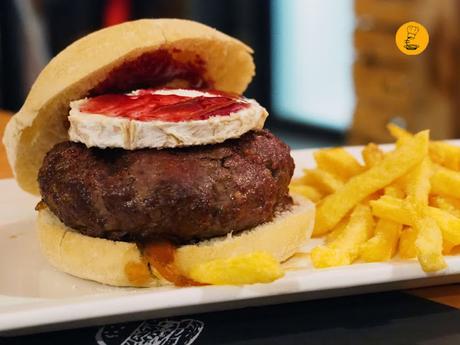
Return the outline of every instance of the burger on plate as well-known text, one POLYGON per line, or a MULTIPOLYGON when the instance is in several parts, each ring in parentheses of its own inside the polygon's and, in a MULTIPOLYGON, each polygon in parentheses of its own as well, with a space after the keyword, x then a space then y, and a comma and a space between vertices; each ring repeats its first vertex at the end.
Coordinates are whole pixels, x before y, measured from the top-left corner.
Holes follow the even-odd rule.
MULTIPOLYGON (((212 265, 236 259, 244 265, 245 260, 252 260, 257 264, 253 271, 263 271, 268 258, 278 264, 289 258, 310 235, 315 207, 307 200, 290 198, 288 187, 294 168, 289 147, 263 127, 268 112, 255 101, 241 96, 255 73, 251 49, 239 41, 204 25, 191 21, 171 19, 155 19, 129 22, 95 32, 73 43, 52 59, 38 77, 21 109, 9 122, 4 138, 9 160, 19 184, 25 191, 42 196, 38 206, 38 237, 43 253, 54 267, 75 276, 115 286, 156 286, 165 284, 188 285, 215 283, 206 279, 206 271, 221 267, 220 277, 225 276, 225 265, 212 265)), ((257 282, 265 279, 245 280, 245 270, 240 271, 242 282, 257 282)))

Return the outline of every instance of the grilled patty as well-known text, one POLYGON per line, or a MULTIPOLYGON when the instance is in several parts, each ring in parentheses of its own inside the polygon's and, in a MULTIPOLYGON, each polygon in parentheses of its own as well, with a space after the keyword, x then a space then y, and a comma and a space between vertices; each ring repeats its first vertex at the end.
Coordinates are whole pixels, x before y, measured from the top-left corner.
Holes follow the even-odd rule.
POLYGON ((294 163, 288 146, 267 130, 248 132, 240 138, 228 140, 221 144, 160 150, 152 149, 133 150, 88 148, 81 144, 67 141, 56 145, 47 154, 40 169, 38 179, 43 200, 49 208, 63 223, 85 235, 123 241, 143 242, 153 239, 169 239, 179 243, 187 243, 248 229, 271 220, 277 211, 290 207, 292 201, 288 194, 288 186, 294 170, 294 163))

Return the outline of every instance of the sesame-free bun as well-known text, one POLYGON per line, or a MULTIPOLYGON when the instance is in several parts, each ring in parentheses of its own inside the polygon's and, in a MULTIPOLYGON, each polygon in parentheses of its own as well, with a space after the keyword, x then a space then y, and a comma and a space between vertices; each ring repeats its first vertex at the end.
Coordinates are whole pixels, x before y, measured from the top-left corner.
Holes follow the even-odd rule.
POLYGON ((52 59, 40 74, 31 89, 23 106, 7 125, 3 141, 6 147, 9 161, 20 187, 29 192, 38 195, 37 174, 45 154, 57 143, 68 140, 68 124, 67 119, 70 101, 82 98, 108 76, 110 72, 124 63, 135 59, 145 53, 153 52, 159 49, 177 50, 196 54, 203 60, 206 67, 205 78, 214 81, 214 89, 242 94, 254 75, 255 69, 251 54, 252 50, 241 42, 205 25, 191 21, 175 19, 144 19, 125 23, 100 30, 84 37, 73 43, 52 59))
MULTIPOLYGON (((169 283, 152 273, 136 244, 127 242, 114 241, 86 236, 66 226, 50 211, 45 207, 39 211, 37 222, 38 230, 38 236, 42 251, 52 265, 58 269, 75 276, 105 284, 116 286, 127 286, 144 287, 165 285, 169 283)), ((186 275, 197 265, 217 259, 223 259, 261 251, 268 253, 281 262, 291 257, 310 236, 312 231, 315 214, 315 207, 313 203, 303 198, 296 197, 292 209, 277 215, 272 221, 234 235, 229 235, 200 242, 197 244, 180 246, 176 251, 175 263, 181 272, 186 275)))

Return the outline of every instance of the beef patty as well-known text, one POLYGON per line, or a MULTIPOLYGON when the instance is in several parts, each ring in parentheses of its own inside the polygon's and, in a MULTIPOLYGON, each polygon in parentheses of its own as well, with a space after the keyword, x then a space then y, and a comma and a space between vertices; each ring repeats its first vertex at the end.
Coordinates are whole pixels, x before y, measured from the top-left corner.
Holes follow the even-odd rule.
POLYGON ((288 186, 294 170, 294 163, 288 146, 267 130, 248 132, 240 138, 228 140, 221 144, 160 150, 152 149, 133 150, 88 148, 80 143, 65 142, 55 145, 47 154, 40 169, 38 179, 43 200, 52 212, 66 225, 86 235, 117 240, 142 242, 150 239, 165 238, 180 243, 185 243, 248 229, 271 220, 277 211, 288 208, 293 202, 288 194, 288 186))

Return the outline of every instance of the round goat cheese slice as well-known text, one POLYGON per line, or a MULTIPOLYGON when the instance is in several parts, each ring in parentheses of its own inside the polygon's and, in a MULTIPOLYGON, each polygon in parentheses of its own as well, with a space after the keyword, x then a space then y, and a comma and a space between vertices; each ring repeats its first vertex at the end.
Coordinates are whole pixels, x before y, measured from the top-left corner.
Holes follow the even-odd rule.
POLYGON ((219 143, 231 138, 237 138, 249 131, 263 128, 268 112, 254 100, 218 91, 204 91, 188 89, 140 89, 127 94, 111 94, 82 99, 70 103, 69 123, 70 121, 69 136, 71 141, 80 142, 88 147, 111 148, 121 148, 131 150, 145 148, 168 148, 219 143))

